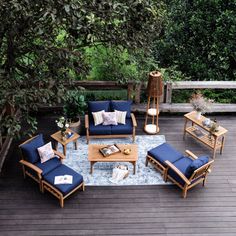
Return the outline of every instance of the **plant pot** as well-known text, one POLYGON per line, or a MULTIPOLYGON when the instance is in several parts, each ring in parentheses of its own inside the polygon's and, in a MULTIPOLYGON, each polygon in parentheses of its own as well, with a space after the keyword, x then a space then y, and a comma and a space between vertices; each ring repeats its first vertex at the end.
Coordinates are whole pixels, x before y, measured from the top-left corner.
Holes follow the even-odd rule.
POLYGON ((196 111, 196 119, 199 120, 201 119, 201 112, 200 111, 196 111))
POLYGON ((80 119, 79 118, 77 122, 70 122, 69 124, 69 128, 76 133, 79 134, 81 130, 81 125, 80 127, 81 123, 80 119))

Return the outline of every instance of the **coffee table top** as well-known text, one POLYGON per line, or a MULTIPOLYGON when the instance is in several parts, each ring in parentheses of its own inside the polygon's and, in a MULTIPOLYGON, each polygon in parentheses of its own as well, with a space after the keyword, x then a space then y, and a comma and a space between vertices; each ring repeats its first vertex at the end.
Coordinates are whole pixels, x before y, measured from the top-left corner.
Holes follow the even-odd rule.
POLYGON ((51 135, 52 138, 58 142, 64 145, 68 144, 68 143, 76 140, 81 136, 70 129, 68 128, 67 127, 66 132, 70 132, 73 133, 73 136, 69 138, 68 138, 64 141, 62 141, 61 136, 61 131, 59 131, 51 135))
POLYGON ((115 144, 120 148, 121 152, 116 153, 106 157, 103 156, 99 150, 99 149, 104 147, 108 145, 105 144, 89 144, 88 147, 88 159, 89 161, 102 162, 116 162, 133 161, 137 161, 138 159, 138 145, 136 144, 115 144), (129 155, 125 155, 123 152, 125 148, 126 149, 129 148, 131 149, 131 153, 129 155))

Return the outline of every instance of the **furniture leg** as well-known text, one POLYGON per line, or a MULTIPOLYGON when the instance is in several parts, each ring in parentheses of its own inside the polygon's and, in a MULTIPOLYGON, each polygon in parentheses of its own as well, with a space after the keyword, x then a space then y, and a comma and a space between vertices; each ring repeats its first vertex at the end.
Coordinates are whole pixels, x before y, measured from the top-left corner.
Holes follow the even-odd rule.
POLYGON ((93 166, 96 162, 91 161, 90 164, 90 173, 92 176, 93 172, 93 166))
POLYGON ((74 141, 74 147, 76 151, 78 147, 77 146, 77 140, 74 141))
POLYGON ((55 142, 55 149, 57 152, 58 148, 58 142, 55 142))
POLYGON ((134 161, 130 163, 134 164, 133 165, 133 173, 135 176, 136 170, 136 161, 134 161))
POLYGON ((185 139, 186 131, 187 124, 188 120, 185 118, 184 130, 183 139, 184 140, 185 139))
POLYGON ((146 166, 147 168, 148 164, 148 157, 146 157, 145 167, 146 166))
POLYGON ((221 143, 220 154, 222 154, 224 146, 225 140, 225 135, 223 135, 222 138, 221 143))
POLYGON ((216 148, 217 143, 217 139, 218 141, 217 137, 214 137, 214 141, 213 154, 213 160, 215 157, 216 152, 217 146, 216 148))
POLYGON ((66 157, 66 145, 62 145, 63 147, 63 153, 66 157))

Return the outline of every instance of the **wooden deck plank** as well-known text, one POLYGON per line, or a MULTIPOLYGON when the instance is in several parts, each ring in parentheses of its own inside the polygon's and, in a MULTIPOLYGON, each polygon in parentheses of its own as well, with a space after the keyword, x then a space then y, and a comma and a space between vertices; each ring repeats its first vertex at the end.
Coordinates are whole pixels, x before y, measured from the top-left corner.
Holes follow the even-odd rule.
MULTIPOLYGON (((29 179, 23 180, 20 165, 18 164, 19 156, 16 145, 21 141, 14 141, 9 154, 3 167, 3 171, 0 180, 0 235, 82 235, 161 235, 178 236, 182 235, 207 236, 231 236, 236 235, 236 159, 234 154, 236 150, 235 140, 236 126, 236 117, 232 115, 215 116, 220 124, 229 130, 226 139, 225 148, 222 155, 217 152, 215 163, 206 187, 197 186, 189 191, 187 199, 182 199, 180 189, 173 185, 145 186, 126 186, 104 187, 88 186, 85 192, 78 192, 66 200, 64 209, 60 208, 56 199, 48 193, 41 194, 37 185, 29 179)), ((181 151, 188 149, 198 154, 211 154, 210 150, 189 136, 182 140, 184 116, 161 115, 159 120, 160 134, 165 135, 167 141, 181 151)), ((43 132, 47 140, 51 139, 50 134, 56 131, 55 116, 51 115, 39 117, 39 132, 43 132)), ((138 120, 137 134, 143 134, 143 124, 145 119, 141 116, 137 116, 138 120)))

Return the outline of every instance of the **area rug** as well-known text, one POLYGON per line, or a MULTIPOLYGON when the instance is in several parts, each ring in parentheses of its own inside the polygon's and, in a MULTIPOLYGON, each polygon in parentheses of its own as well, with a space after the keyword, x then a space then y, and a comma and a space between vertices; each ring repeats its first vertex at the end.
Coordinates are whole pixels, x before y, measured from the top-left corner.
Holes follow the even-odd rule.
MULTIPOLYGON (((84 177, 85 185, 96 186, 106 186, 129 185, 153 185, 166 184, 158 171, 150 164, 146 168, 145 163, 147 151, 165 142, 165 135, 140 135, 136 137, 136 142, 135 142, 138 146, 138 160, 136 164, 136 173, 137 174, 133 175, 133 164, 123 162, 122 164, 128 165, 129 170, 129 174, 127 178, 121 181, 117 184, 112 183, 110 180, 112 176, 112 170, 119 163, 96 163, 94 166, 94 170, 92 176, 90 173, 90 163, 87 157, 88 150, 88 146, 86 143, 86 137, 83 136, 79 138, 78 143, 78 150, 74 150, 74 146, 72 142, 67 145, 67 150, 66 158, 63 162, 79 173, 84 177)), ((132 140, 129 138, 124 138, 120 139, 91 139, 89 143, 98 144, 123 144, 132 143, 132 140)), ((59 151, 62 152, 62 148, 59 144, 59 151)))

